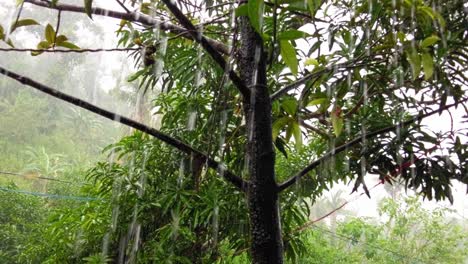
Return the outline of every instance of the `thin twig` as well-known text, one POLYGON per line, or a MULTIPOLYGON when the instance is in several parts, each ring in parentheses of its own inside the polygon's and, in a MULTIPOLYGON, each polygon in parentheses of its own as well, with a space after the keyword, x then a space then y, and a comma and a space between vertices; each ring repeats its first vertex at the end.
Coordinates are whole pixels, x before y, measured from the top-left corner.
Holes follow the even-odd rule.
POLYGON ((0 51, 5 52, 33 52, 64 53, 82 53, 91 52, 89 53, 98 52, 115 52, 120 51, 118 52, 127 51, 136 51, 142 49, 140 48, 122 48, 100 49, 40 49, 18 48, 0 48, 0 51))
POLYGON ((53 47, 51 48, 55 49, 57 40, 57 38, 60 26, 61 18, 61 12, 59 9, 57 17, 57 22, 56 29, 55 33, 53 47))
POLYGON ((10 71, 0 66, 0 73, 26 85, 74 105, 92 112, 106 118, 133 128, 148 134, 160 140, 186 154, 191 155, 193 154, 206 159, 208 167, 216 170, 230 183, 242 190, 246 190, 248 183, 238 176, 229 171, 224 164, 220 163, 209 157, 204 153, 195 149, 188 144, 172 137, 172 136, 121 115, 109 111, 99 107, 81 99, 68 95, 29 78, 10 71))

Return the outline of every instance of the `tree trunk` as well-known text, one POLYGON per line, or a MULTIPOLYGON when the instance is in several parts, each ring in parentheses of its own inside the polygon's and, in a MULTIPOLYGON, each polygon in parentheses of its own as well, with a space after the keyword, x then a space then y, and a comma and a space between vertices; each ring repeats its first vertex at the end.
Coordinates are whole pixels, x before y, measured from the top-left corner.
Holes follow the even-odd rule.
POLYGON ((251 242, 251 252, 254 264, 266 263, 270 264, 283 263, 283 247, 279 212, 278 189, 275 180, 275 154, 273 146, 272 133, 271 102, 267 86, 266 73, 266 57, 263 50, 263 41, 251 26, 247 17, 241 17, 239 22, 240 30, 240 48, 238 56, 241 77, 249 88, 251 92, 251 97, 244 100, 244 110, 246 118, 248 143, 247 148, 247 160, 250 183, 247 194, 249 207, 251 242))

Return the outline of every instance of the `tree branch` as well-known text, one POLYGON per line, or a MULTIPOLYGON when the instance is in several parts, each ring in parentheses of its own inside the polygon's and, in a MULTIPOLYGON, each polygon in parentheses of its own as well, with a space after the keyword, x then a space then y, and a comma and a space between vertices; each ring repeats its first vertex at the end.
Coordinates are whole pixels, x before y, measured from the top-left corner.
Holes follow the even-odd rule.
POLYGON ((201 157, 206 158, 208 167, 219 171, 226 180, 242 190, 246 190, 248 183, 238 176, 227 170, 224 165, 207 156, 208 155, 181 141, 170 136, 155 129, 133 120, 106 110, 81 99, 68 95, 57 90, 35 81, 29 78, 10 71, 0 66, 0 73, 13 79, 21 83, 50 95, 54 97, 90 111, 101 116, 128 126, 148 134, 160 140, 186 154, 194 154, 201 157))
MULTIPOLYGON (((92 14, 126 20, 128 21, 141 23, 141 24, 152 27, 157 26, 162 30, 167 30, 175 34, 181 34, 179 35, 188 39, 194 40, 193 35, 188 32, 185 28, 169 23, 158 20, 144 14, 135 12, 131 13, 114 11, 97 7, 92 7, 92 14)), ((77 6, 68 4, 62 4, 58 3, 54 6, 51 6, 49 1, 33 0, 25 0, 24 2, 32 4, 37 6, 63 11, 82 13, 86 13, 84 7, 77 6)), ((229 47, 223 43, 212 39, 205 38, 206 42, 210 44, 215 50, 223 54, 229 55, 229 47)))
POLYGON ((249 98, 250 94, 250 91, 247 87, 242 79, 231 69, 222 56, 208 41, 203 35, 191 22, 182 12, 175 4, 172 0, 162 0, 171 12, 176 18, 180 23, 181 25, 187 29, 189 34, 196 40, 215 61, 223 70, 228 70, 229 77, 234 84, 245 98, 249 98))
POLYGON ((461 100, 457 103, 451 104, 425 114, 418 115, 406 121, 397 123, 397 124, 368 133, 362 136, 356 138, 352 140, 347 143, 341 145, 328 152, 318 159, 314 161, 302 170, 278 186, 279 192, 284 190, 300 180, 302 177, 322 163, 323 161, 340 153, 344 151, 350 147, 362 142, 362 140, 374 137, 388 132, 393 131, 403 126, 406 126, 416 122, 450 108, 468 100, 468 99, 464 99, 466 100, 461 100))
MULTIPOLYGON (((325 68, 312 73, 306 75, 302 78, 292 83, 277 91, 270 96, 270 99, 273 101, 279 98, 285 94, 289 91, 298 87, 304 84, 308 81, 312 79, 317 78, 326 73, 343 69, 349 69, 363 66, 367 66, 371 63, 381 62, 381 60, 372 61, 369 63, 358 63, 357 60, 352 60, 350 61, 329 66, 325 68)), ((380 55, 378 54, 373 54, 372 56, 380 55)))

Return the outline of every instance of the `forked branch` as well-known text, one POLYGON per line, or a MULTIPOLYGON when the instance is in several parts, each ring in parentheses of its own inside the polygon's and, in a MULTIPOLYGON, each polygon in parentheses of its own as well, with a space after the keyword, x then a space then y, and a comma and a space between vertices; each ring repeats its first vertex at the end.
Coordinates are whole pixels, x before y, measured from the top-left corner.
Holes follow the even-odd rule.
POLYGON ((227 170, 225 166, 211 158, 207 154, 195 149, 186 143, 172 137, 164 133, 136 121, 109 111, 99 107, 81 99, 71 96, 26 77, 10 71, 0 66, 0 73, 17 81, 54 97, 72 104, 92 112, 108 119, 115 121, 133 128, 148 134, 160 140, 186 154, 194 154, 207 160, 208 167, 217 170, 226 180, 242 190, 247 189, 247 182, 238 176, 227 170))

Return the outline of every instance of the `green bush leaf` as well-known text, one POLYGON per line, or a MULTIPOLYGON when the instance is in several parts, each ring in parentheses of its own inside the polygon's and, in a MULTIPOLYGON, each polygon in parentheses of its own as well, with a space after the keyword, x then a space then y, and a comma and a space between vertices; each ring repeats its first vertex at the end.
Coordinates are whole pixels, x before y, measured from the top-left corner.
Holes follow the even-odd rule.
POLYGON ((298 62, 295 49, 292 44, 289 41, 283 40, 281 42, 280 40, 281 54, 282 58, 286 65, 290 68, 291 72, 295 75, 297 75, 298 71, 298 62))
POLYGON ((422 65, 425 77, 425 80, 427 80, 431 78, 433 74, 434 66, 433 59, 431 55, 427 52, 424 52, 422 55, 422 65))

